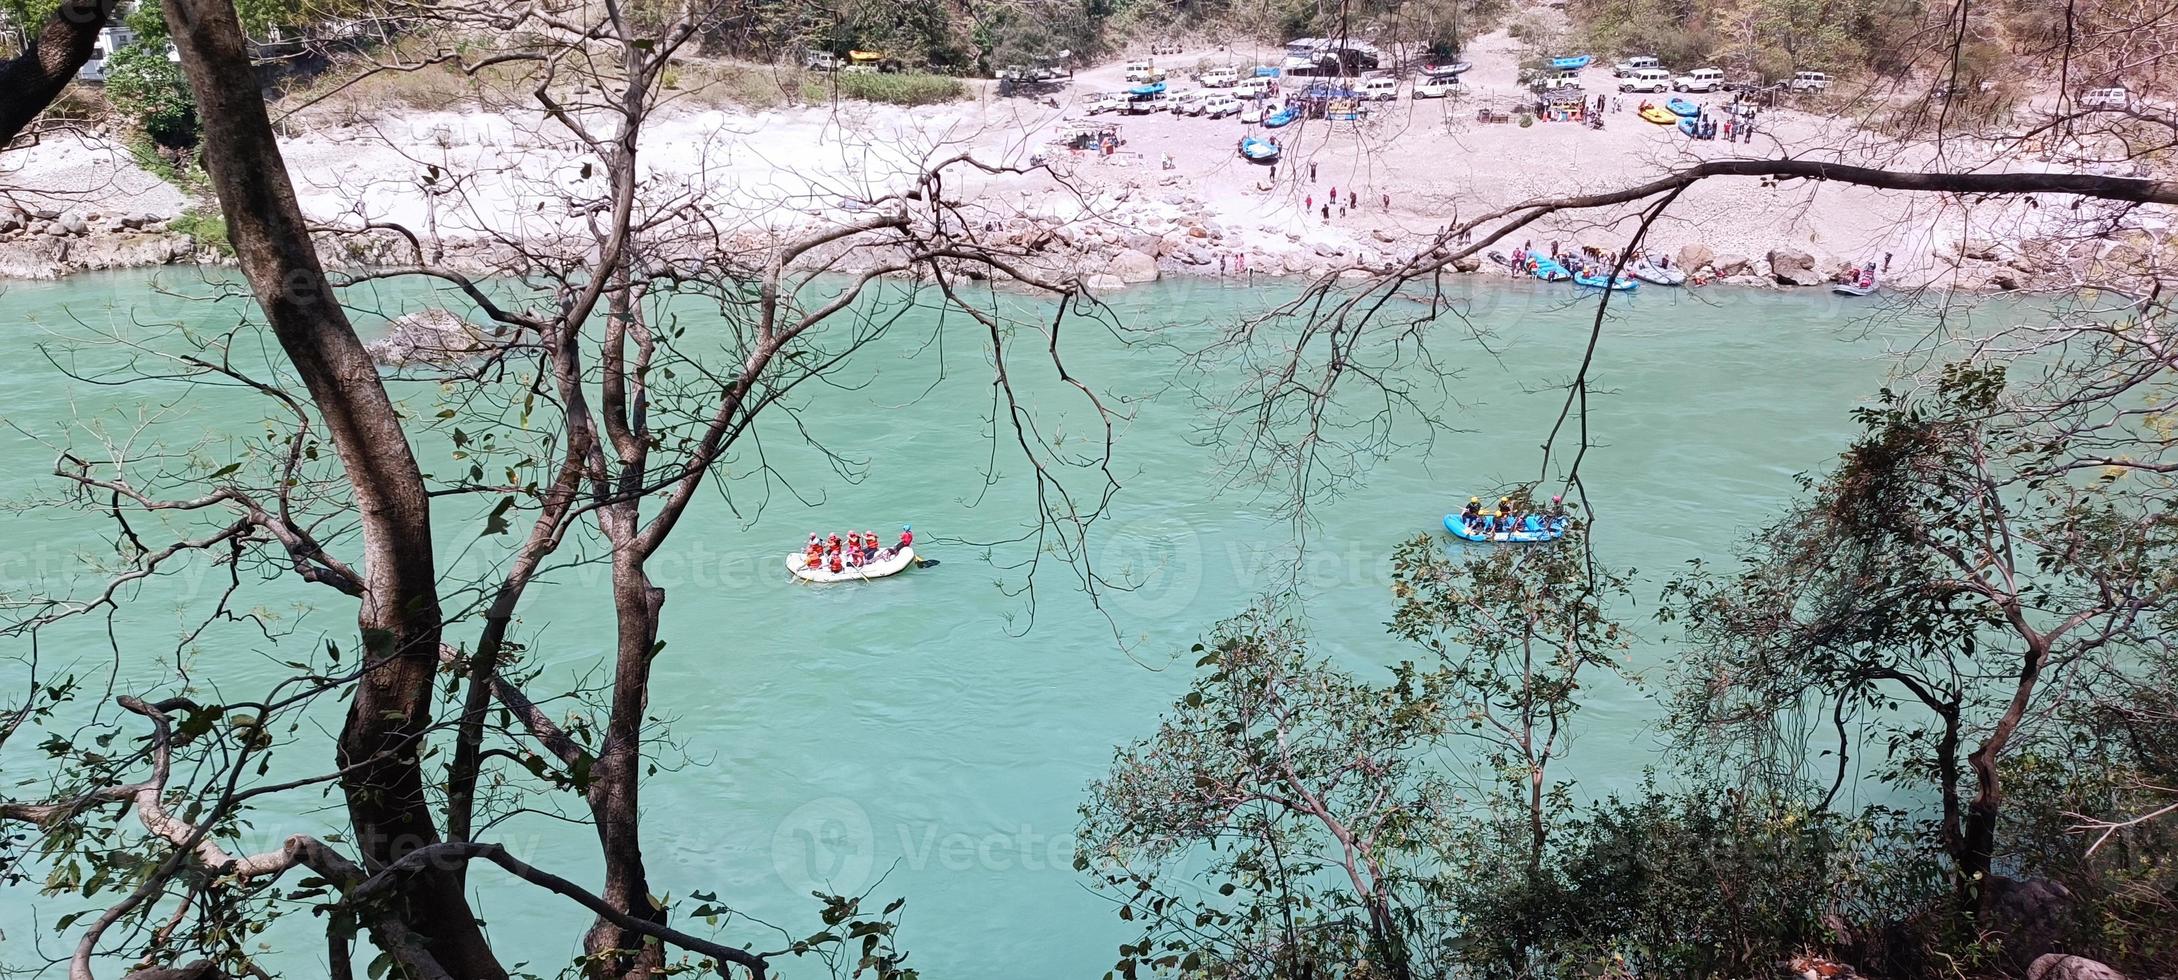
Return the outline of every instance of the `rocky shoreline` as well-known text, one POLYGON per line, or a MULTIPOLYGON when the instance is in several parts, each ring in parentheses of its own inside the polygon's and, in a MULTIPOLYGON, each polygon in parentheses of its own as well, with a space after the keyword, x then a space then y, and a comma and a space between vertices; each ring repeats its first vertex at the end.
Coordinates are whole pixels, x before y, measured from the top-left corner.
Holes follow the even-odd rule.
MULTIPOLYGON (((1078 279, 1090 294, 1103 295, 1168 277, 1321 279, 1328 276, 1355 278, 1390 273, 1436 245, 1435 237, 1377 228, 1358 238, 1341 229, 1230 228, 1205 202, 1184 193, 1147 194, 1124 187, 1093 200, 1058 207, 1033 205, 1003 218, 993 217, 972 236, 1041 276, 1078 279)), ((146 212, 0 211, 0 280, 55 280, 90 272, 179 265, 231 265, 231 256, 175 228, 175 219, 146 212)), ((1781 246, 1758 256, 1720 251, 1692 242, 1667 253, 1693 283, 1790 290, 1825 286, 1858 269, 1854 261, 1781 246)), ((1943 259, 1950 286, 1996 290, 2018 289, 2045 282, 2050 270, 2025 258, 2032 250, 2016 244, 1961 242, 1943 259)), ((329 267, 357 269, 407 263, 408 242, 393 236, 326 235, 319 245, 329 267)), ((469 274, 488 274, 513 260, 500 243, 449 241, 439 243, 447 265, 469 274)), ((870 249, 813 252, 806 260, 851 273, 877 266, 887 257, 870 249)), ((1476 254, 1453 260, 1450 271, 1526 278, 1476 254)), ((736 254, 760 254, 779 245, 780 238, 749 232, 728 243, 736 254)), ((1551 243, 1566 251, 1577 250, 1577 243, 1551 243)))

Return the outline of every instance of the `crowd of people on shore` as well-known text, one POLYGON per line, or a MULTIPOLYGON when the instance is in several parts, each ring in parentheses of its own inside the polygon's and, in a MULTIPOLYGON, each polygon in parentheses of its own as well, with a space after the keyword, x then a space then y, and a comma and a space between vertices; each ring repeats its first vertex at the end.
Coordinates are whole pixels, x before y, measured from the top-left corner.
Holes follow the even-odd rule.
POLYGON ((885 561, 910 547, 913 541, 912 526, 903 524, 898 542, 893 548, 881 547, 875 531, 848 531, 844 539, 837 531, 824 537, 814 532, 809 535, 805 547, 805 559, 809 567, 825 569, 835 573, 885 561))

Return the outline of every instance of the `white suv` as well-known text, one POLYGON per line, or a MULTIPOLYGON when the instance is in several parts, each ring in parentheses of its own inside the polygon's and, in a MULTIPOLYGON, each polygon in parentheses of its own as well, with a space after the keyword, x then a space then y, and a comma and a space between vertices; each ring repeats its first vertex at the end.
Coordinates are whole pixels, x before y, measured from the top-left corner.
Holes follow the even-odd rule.
POLYGON ((1691 71, 1673 80, 1672 88, 1676 91, 1685 92, 1714 92, 1724 87, 1724 73, 1718 68, 1699 68, 1691 71))
POLYGON ((1415 83, 1410 93, 1413 99, 1440 98, 1461 94, 1461 84, 1457 77, 1439 75, 1420 78, 1415 83))
POLYGON ((1243 107, 1241 101, 1229 95, 1220 94, 1212 97, 1203 103, 1201 114, 1209 118, 1215 119, 1239 113, 1243 107))
POLYGON ((1641 72, 1660 69, 1662 65, 1657 58, 1650 56, 1634 56, 1614 64, 1613 71, 1614 76, 1623 78, 1635 75, 1641 72))
POLYGON ((1793 91, 1826 91, 1830 85, 1830 80, 1826 73, 1811 71, 1801 71, 1795 73, 1794 77, 1786 83, 1787 88, 1793 91))
POLYGON ((1200 76, 1199 83, 1205 87, 1222 88, 1232 87, 1238 80, 1238 74, 1235 70, 1226 68, 1208 70, 1200 76))
POLYGON ((2080 107, 2086 109, 2123 109, 2131 103, 2129 92, 2124 87, 2109 87, 2086 90, 2077 101, 2080 107))
POLYGON ((1648 68, 1632 72, 1621 80, 1617 90, 1623 93, 1641 92, 1660 93, 1667 91, 1671 87, 1672 79, 1668 72, 1660 68, 1648 68))

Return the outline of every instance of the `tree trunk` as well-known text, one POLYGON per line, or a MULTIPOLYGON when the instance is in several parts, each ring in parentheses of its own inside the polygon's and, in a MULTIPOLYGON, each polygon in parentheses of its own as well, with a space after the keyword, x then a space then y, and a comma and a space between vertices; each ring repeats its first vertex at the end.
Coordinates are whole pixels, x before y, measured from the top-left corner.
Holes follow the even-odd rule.
MULTIPOLYGON (((642 739, 650 673, 666 593, 648 579, 643 556, 620 543, 623 533, 635 529, 636 505, 632 502, 612 508, 625 514, 605 515, 609 538, 614 540, 613 591, 618 632, 611 712, 602 749, 587 794, 605 863, 604 900, 633 917, 663 924, 666 914, 652 905, 640 840, 639 786, 643 773, 642 739)), ((663 950, 640 935, 599 918, 584 937, 592 977, 649 977, 663 965, 663 950)))
POLYGON ((0 63, 0 147, 6 146, 57 98, 89 58, 100 32, 108 22, 117 0, 63 0, 28 47, 18 57, 0 63))
MULTIPOLYGON (((318 261, 274 137, 232 0, 168 0, 164 11, 204 124, 204 157, 238 260, 273 333, 307 387, 352 488, 362 531, 366 590, 357 617, 366 669, 357 685, 337 748, 355 843, 367 867, 378 868, 438 839, 418 760, 430 721, 442 627, 428 501, 419 467, 374 364, 342 311, 318 261)), ((505 976, 468 907, 456 874, 434 868, 405 879, 395 899, 405 904, 400 916, 425 935, 427 949, 450 973, 465 980, 496 980, 505 976)))

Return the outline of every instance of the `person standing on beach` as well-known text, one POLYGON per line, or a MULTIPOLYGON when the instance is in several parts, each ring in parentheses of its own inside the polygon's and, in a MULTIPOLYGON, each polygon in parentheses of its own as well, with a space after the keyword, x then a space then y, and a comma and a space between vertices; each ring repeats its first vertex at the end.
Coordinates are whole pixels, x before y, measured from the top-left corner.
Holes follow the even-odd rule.
POLYGON ((1309 165, 1309 169, 1310 179, 1313 184, 1317 179, 1317 166, 1315 162, 1311 161, 1309 165))
POLYGON ((1326 223, 1328 223, 1330 216, 1330 206, 1327 204, 1321 207, 1322 220, 1326 223))
POLYGON ((1306 195, 1304 198, 1304 210, 1314 208, 1313 195, 1306 195))
POLYGON ((1339 198, 1335 185, 1330 188, 1328 200, 1335 203, 1339 198))
POLYGON ((1388 211, 1391 205, 1391 199, 1389 193, 1387 192, 1382 194, 1381 201, 1381 205, 1382 209, 1388 211))

